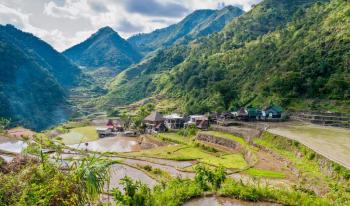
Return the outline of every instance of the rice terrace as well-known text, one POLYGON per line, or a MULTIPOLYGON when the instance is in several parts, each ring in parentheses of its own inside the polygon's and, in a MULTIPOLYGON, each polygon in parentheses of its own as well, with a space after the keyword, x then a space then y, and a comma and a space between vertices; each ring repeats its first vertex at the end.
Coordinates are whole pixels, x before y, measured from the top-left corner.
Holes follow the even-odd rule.
POLYGON ((350 206, 350 4, 348 0, 206 0, 41 0, 0 0, 0 206, 283 206, 350 206))

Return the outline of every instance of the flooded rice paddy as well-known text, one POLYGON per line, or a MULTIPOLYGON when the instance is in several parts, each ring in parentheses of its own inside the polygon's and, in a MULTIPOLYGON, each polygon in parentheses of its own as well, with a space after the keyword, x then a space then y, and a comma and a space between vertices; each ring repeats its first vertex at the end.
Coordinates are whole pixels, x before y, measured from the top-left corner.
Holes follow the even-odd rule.
POLYGON ((341 128, 331 127, 309 124, 302 124, 298 125, 278 126, 269 129, 268 131, 274 134, 286 137, 290 139, 298 141, 313 150, 329 159, 334 161, 350 169, 350 130, 341 128))
POLYGON ((120 180, 126 176, 127 176, 134 180, 138 180, 145 184, 146 184, 151 187, 155 186, 157 184, 156 180, 153 179, 143 172, 139 170, 126 165, 116 164, 111 166, 110 171, 110 180, 109 187, 110 189, 115 188, 117 188, 121 190, 123 189, 121 185, 120 184, 120 180))
POLYGON ((147 166, 151 166, 152 168, 156 168, 166 172, 170 174, 170 175, 174 177, 189 178, 194 178, 195 174, 194 173, 184 172, 178 170, 172 166, 164 165, 148 162, 142 160, 126 159, 122 161, 129 165, 140 166, 142 167, 147 166))
POLYGON ((111 137, 95 140, 97 141, 85 142, 87 143, 75 144, 69 146, 76 149, 78 149, 97 152, 136 152, 141 150, 141 147, 139 143, 136 138, 130 137, 126 137, 119 136, 115 137, 111 137))
POLYGON ((12 153, 20 153, 23 149, 27 147, 27 144, 24 142, 20 140, 16 139, 9 138, 1 136, 0 137, 0 151, 12 153))

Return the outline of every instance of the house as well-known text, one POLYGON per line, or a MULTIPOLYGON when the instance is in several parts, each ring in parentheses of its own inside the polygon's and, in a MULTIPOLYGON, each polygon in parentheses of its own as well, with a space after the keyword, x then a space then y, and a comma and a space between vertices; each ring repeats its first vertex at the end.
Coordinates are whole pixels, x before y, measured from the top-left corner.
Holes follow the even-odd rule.
POLYGON ((116 122, 115 122, 111 119, 109 119, 106 125, 107 128, 111 130, 111 132, 123 132, 124 130, 124 129, 120 121, 116 120, 116 122))
POLYGON ((254 120, 258 120, 260 117, 260 111, 257 109, 252 107, 248 107, 246 108, 241 108, 237 111, 232 113, 235 118, 242 121, 246 121, 250 120, 250 121, 254 120))
POLYGON ((249 119, 248 112, 245 108, 241 107, 243 108, 241 108, 235 112, 233 112, 234 117, 239 120, 243 121, 247 121, 249 119))
POLYGON ((203 115, 192 115, 189 117, 189 121, 184 124, 187 126, 193 125, 195 126, 200 129, 201 129, 205 130, 209 128, 209 120, 207 116, 203 115))
POLYGON ((224 112, 220 114, 219 119, 224 120, 230 120, 234 119, 234 115, 230 112, 224 112))
POLYGON ((162 132, 166 131, 166 128, 164 122, 165 120, 162 114, 156 111, 154 111, 148 116, 144 119, 144 123, 146 127, 146 133, 151 133, 162 132))
POLYGON ((262 115, 263 119, 280 119, 282 117, 283 109, 281 107, 273 105, 271 105, 267 107, 262 111, 262 115))
POLYGON ((257 109, 252 107, 250 107, 246 108, 246 110, 248 115, 248 119, 251 120, 256 120, 258 116, 258 111, 257 109))
POLYGON ((262 110, 257 109, 257 113, 256 120, 260 121, 261 120, 263 119, 262 114, 262 110))
POLYGON ((96 130, 100 138, 106 137, 110 137, 118 135, 118 133, 125 131, 120 121, 116 120, 115 119, 115 123, 112 119, 109 119, 106 124, 105 127, 102 127, 96 128, 96 130))
POLYGON ((179 129, 183 127, 184 125, 184 121, 185 123, 184 117, 180 116, 179 114, 173 113, 174 114, 164 116, 165 122, 165 126, 169 129, 179 129))

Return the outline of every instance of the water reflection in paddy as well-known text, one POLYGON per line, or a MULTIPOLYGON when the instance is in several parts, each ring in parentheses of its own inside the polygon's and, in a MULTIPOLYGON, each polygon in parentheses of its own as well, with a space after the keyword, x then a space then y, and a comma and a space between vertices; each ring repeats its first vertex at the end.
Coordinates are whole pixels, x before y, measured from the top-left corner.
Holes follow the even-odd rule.
POLYGON ((14 158, 15 157, 4 155, 0 155, 0 157, 4 159, 6 163, 7 162, 11 162, 14 158))
POLYGON ((258 202, 249 202, 232 199, 231 198, 217 197, 213 196, 215 197, 207 197, 197 198, 192 200, 182 205, 185 206, 279 206, 279 204, 270 203, 258 202))
POLYGON ((134 180, 138 180, 145 184, 146 184, 151 187, 155 186, 157 183, 156 181, 141 171, 125 165, 116 164, 116 165, 111 166, 110 171, 110 187, 108 188, 117 188, 122 190, 123 189, 121 185, 119 184, 120 180, 126 176, 127 176, 133 179, 134 180))
POLYGON ((3 151, 13 153, 20 153, 23 149, 27 147, 27 144, 25 142, 15 139, 13 139, 5 137, 0 136, 0 150, 3 151))
POLYGON ((119 136, 115 137, 105 138, 90 142, 87 142, 87 145, 84 143, 79 144, 71 145, 71 147, 84 150, 87 149, 88 151, 105 152, 134 152, 139 151, 142 149, 141 148, 138 141, 134 138, 130 137, 124 137, 119 136))

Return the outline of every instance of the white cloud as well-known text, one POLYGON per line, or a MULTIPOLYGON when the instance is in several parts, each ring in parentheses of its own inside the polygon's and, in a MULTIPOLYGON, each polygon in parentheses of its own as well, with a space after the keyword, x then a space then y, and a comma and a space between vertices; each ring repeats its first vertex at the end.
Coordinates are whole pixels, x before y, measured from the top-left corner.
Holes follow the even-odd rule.
POLYGON ((45 36, 47 33, 47 31, 33 26, 29 23, 29 19, 31 15, 31 14, 22 13, 20 10, 17 10, 0 4, 0 20, 1 24, 3 22, 7 24, 13 24, 20 28, 21 29, 28 32, 33 33, 41 37, 45 36))
MULTIPOLYGON (((146 12, 142 12, 142 7, 139 11, 139 0, 39 0, 1 0, 0 7, 0 23, 5 24, 9 23, 14 25, 25 31, 30 32, 38 36, 53 45, 57 50, 61 51, 84 40, 100 28, 106 26, 110 26, 116 30, 122 36, 126 38, 136 33, 146 32, 150 32, 156 29, 165 27, 173 23, 180 21, 186 14, 179 16, 173 14, 166 16, 166 12, 160 16, 150 14, 150 9, 146 12), (133 8, 131 13, 125 6, 125 2, 132 4, 133 2, 138 3, 137 9, 133 8)), ((180 5, 185 8, 189 13, 198 9, 215 9, 223 3, 226 5, 239 5, 245 10, 249 10, 251 5, 261 1, 262 0, 150 0, 153 4, 160 3, 159 8, 168 8, 172 5, 177 5, 178 10, 180 5)))

